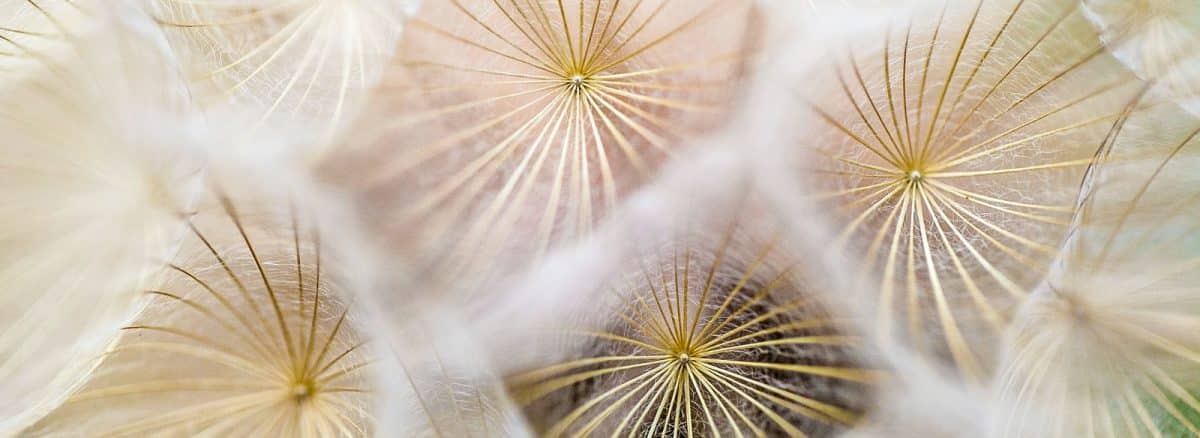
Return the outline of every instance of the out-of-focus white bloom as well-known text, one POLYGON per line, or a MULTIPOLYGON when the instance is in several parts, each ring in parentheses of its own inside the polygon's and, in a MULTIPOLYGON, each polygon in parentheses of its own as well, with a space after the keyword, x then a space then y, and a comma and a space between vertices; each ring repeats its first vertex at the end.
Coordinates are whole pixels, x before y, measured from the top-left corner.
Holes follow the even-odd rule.
POLYGON ((97 6, 97 2, 93 0, 72 1, 68 0, 48 0, 33 2, 26 0, 0 0, 0 78, 12 78, 45 61, 45 51, 68 44, 75 32, 85 29, 87 21, 97 15, 93 9, 97 6))
POLYGON ((200 166, 191 151, 191 126, 178 100, 181 84, 156 46, 143 32, 147 24, 133 17, 123 21, 103 11, 92 11, 87 21, 53 37, 61 42, 30 52, 22 74, 0 85, 0 252, 0 393, 0 434, 34 419, 57 404, 133 309, 137 286, 145 271, 167 256, 182 229, 182 214, 188 210, 200 166))
POLYGON ((994 419, 994 435, 1006 437, 1095 436, 1104 437, 1153 436, 1192 436, 1200 434, 1200 311, 1200 208, 1200 182, 1195 171, 1200 162, 1200 123, 1173 104, 1147 103, 1118 123, 1086 185, 1070 239, 1050 275, 1025 304, 1013 324, 1001 373, 995 381, 1002 409, 994 419))
POLYGON ((969 436, 981 436, 987 432, 986 423, 980 420, 989 414, 990 400, 982 393, 962 385, 952 376, 935 367, 930 367, 928 361, 897 348, 889 348, 884 359, 889 366, 886 380, 875 387, 876 394, 865 422, 846 432, 842 437, 849 438, 887 437, 892 438, 949 438, 969 436))
POLYGON ((1200 2, 1189 0, 1083 0, 1088 15, 1102 32, 1102 38, 1110 45, 1116 56, 1140 74, 1143 78, 1160 82, 1162 90, 1186 109, 1200 116, 1200 2))

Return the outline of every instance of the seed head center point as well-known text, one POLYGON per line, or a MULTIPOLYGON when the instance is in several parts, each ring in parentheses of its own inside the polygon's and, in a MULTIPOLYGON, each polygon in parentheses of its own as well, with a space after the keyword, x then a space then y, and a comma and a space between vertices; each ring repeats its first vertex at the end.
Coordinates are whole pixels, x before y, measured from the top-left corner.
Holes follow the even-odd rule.
POLYGON ((297 382, 292 388, 292 394, 296 399, 301 401, 306 399, 312 395, 314 389, 310 383, 306 382, 297 382))
POLYGON ((587 78, 582 74, 574 74, 567 79, 566 85, 571 92, 576 93, 582 93, 585 91, 587 84, 587 78))

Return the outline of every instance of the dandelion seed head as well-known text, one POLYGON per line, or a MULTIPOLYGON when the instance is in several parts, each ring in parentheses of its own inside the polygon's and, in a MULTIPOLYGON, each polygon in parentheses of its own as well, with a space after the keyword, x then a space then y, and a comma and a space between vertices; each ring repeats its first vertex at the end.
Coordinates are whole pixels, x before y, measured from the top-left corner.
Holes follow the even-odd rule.
POLYGON ((534 262, 553 249, 588 235, 625 196, 650 179, 685 138, 720 126, 740 88, 744 64, 752 55, 754 6, 745 0, 704 0, 694 2, 573 0, 558 2, 426 2, 406 27, 401 59, 385 79, 375 103, 382 120, 365 121, 352 149, 329 166, 329 173, 353 177, 332 179, 354 186, 388 215, 384 227, 408 231, 395 243, 426 270, 446 279, 450 288, 477 289, 482 279, 534 262))
POLYGON ((900 14, 873 30, 858 29, 842 38, 830 38, 828 55, 798 74, 807 83, 829 84, 799 91, 813 123, 793 145, 792 173, 812 187, 804 202, 815 202, 842 224, 831 238, 833 248, 864 261, 859 277, 878 293, 878 336, 913 346, 931 359, 953 363, 965 380, 978 384, 988 379, 997 340, 1010 320, 1012 310, 1048 271, 1058 246, 1066 236, 1080 182, 1109 126, 1139 89, 1138 79, 1105 52, 1104 45, 1074 2, 1057 0, 1034 6, 1028 2, 934 2, 900 14))
POLYGON ((162 273, 145 285, 143 310, 123 328, 111 347, 95 361, 95 368, 59 408, 30 428, 34 434, 74 434, 84 430, 91 434, 144 435, 210 432, 243 435, 327 436, 331 434, 368 437, 372 432, 377 360, 361 315, 352 311, 355 300, 345 285, 354 284, 328 231, 316 225, 318 215, 303 204, 246 191, 232 195, 211 187, 187 220, 187 233, 176 256, 167 260, 162 273))
POLYGON ((517 401, 526 405, 534 425, 550 436, 585 434, 666 434, 695 435, 754 433, 761 434, 822 435, 857 422, 867 386, 874 382, 878 373, 856 365, 854 337, 842 334, 815 298, 795 289, 789 269, 773 269, 771 246, 761 247, 747 260, 734 254, 735 249, 721 245, 716 247, 681 247, 653 252, 643 257, 612 297, 617 303, 605 328, 598 330, 568 330, 566 335, 584 340, 583 355, 509 378, 517 401))

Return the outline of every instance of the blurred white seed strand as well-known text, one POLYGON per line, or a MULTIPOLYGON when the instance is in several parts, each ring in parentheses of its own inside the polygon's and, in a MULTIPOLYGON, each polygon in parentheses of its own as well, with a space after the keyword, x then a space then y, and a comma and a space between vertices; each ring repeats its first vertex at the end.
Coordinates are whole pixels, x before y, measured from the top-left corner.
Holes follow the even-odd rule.
POLYGON ((157 261, 167 256, 182 232, 182 213, 188 208, 200 167, 190 133, 193 126, 178 99, 182 82, 173 77, 156 45, 141 39, 149 23, 135 15, 121 17, 90 2, 76 2, 68 7, 92 7, 80 21, 57 21, 55 25, 77 24, 54 37, 60 43, 27 53, 29 64, 21 75, 0 85, 0 134, 5 150, 0 156, 0 383, 0 435, 53 407, 92 364, 92 360, 135 308, 136 287, 157 261))

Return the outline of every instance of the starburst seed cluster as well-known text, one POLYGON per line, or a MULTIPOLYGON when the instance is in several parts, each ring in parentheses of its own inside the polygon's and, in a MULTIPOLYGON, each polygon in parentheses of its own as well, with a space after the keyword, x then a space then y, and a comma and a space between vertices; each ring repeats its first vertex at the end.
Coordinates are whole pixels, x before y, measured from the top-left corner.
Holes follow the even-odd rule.
POLYGON ((0 437, 293 436, 305 437, 831 436, 1155 437, 1200 435, 1200 3, 1175 0, 0 0, 0 437))

